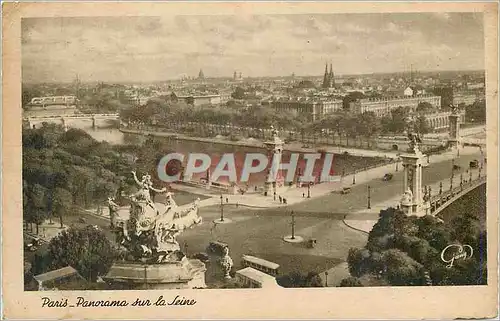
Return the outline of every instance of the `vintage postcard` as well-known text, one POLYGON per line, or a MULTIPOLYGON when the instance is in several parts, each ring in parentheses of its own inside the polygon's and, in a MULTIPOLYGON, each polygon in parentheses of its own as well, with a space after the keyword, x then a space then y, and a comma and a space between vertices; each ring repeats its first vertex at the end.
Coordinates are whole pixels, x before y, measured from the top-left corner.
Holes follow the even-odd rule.
POLYGON ((123 3, 113 2, 3 3, 2 273, 4 318, 13 319, 95 319, 300 318, 383 319, 493 318, 497 316, 498 256, 498 4, 477 3, 163 2, 123 3))

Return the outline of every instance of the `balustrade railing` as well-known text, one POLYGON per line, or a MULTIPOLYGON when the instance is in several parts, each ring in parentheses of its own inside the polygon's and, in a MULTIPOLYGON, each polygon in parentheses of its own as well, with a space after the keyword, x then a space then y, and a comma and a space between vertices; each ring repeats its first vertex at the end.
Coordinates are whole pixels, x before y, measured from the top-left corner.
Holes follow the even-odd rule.
POLYGON ((451 188, 451 189, 430 197, 431 209, 432 212, 436 211, 440 207, 445 203, 457 195, 461 193, 471 187, 477 186, 486 181, 486 175, 480 175, 480 172, 476 179, 472 180, 467 180, 461 181, 460 185, 451 188))

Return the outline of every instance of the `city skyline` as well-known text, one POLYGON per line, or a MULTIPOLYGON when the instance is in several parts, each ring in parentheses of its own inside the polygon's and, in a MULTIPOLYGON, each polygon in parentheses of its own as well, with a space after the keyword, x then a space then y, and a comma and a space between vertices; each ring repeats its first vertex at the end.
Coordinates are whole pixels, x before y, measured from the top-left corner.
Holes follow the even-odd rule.
POLYGON ((73 80, 76 74, 84 81, 142 82, 175 79, 184 76, 196 76, 201 68, 206 77, 231 77, 236 69, 246 77, 273 77, 294 74, 301 76, 322 75, 325 62, 332 63, 335 74, 360 74, 402 72, 417 71, 480 70, 484 68, 483 18, 481 13, 406 13, 402 14, 342 14, 230 16, 124 17, 62 18, 31 18, 22 20, 22 70, 23 82, 65 82, 73 80))

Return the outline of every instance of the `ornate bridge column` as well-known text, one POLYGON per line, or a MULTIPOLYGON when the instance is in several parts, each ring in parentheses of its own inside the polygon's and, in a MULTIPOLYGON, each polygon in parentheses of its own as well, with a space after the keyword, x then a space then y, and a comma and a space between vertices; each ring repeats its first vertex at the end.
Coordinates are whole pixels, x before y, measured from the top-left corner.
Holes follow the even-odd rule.
POLYGON ((278 187, 283 186, 283 179, 280 168, 283 149, 284 142, 278 137, 278 132, 272 127, 273 139, 270 141, 264 143, 268 151, 269 167, 265 182, 264 183, 264 195, 268 196, 273 195, 276 193, 278 187))
POLYGON ((429 213, 430 202, 428 197, 424 198, 424 194, 422 190, 422 171, 425 160, 424 159, 425 155, 420 150, 418 146, 418 139, 410 133, 411 140, 410 141, 410 148, 408 152, 401 155, 404 171, 403 194, 401 200, 401 209, 408 215, 424 216, 429 213))
POLYGON ((457 107, 453 106, 451 106, 452 110, 451 114, 447 117, 449 117, 449 132, 448 147, 451 148, 457 148, 459 147, 460 135, 459 130, 460 132, 460 121, 461 115, 460 115, 457 107))

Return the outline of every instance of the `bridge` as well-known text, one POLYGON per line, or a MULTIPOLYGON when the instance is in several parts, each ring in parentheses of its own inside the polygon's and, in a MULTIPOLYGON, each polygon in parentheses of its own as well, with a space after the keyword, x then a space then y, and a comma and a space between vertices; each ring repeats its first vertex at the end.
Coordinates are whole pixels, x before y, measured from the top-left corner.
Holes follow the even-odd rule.
POLYGON ((467 179, 461 181, 459 186, 453 187, 449 190, 445 192, 443 192, 441 187, 438 194, 431 197, 430 202, 430 215, 436 216, 443 210, 457 200, 468 193, 481 185, 486 184, 486 175, 481 175, 481 170, 478 175, 475 179, 472 179, 472 174, 467 181, 467 179))
POLYGON ((54 123, 61 124, 64 128, 72 127, 76 122, 83 123, 81 122, 90 124, 92 128, 97 128, 99 122, 103 122, 107 124, 110 120, 112 121, 119 120, 119 114, 75 114, 73 115, 64 115, 42 116, 34 116, 24 117, 23 120, 30 128, 35 128, 39 125, 45 123, 54 123))

